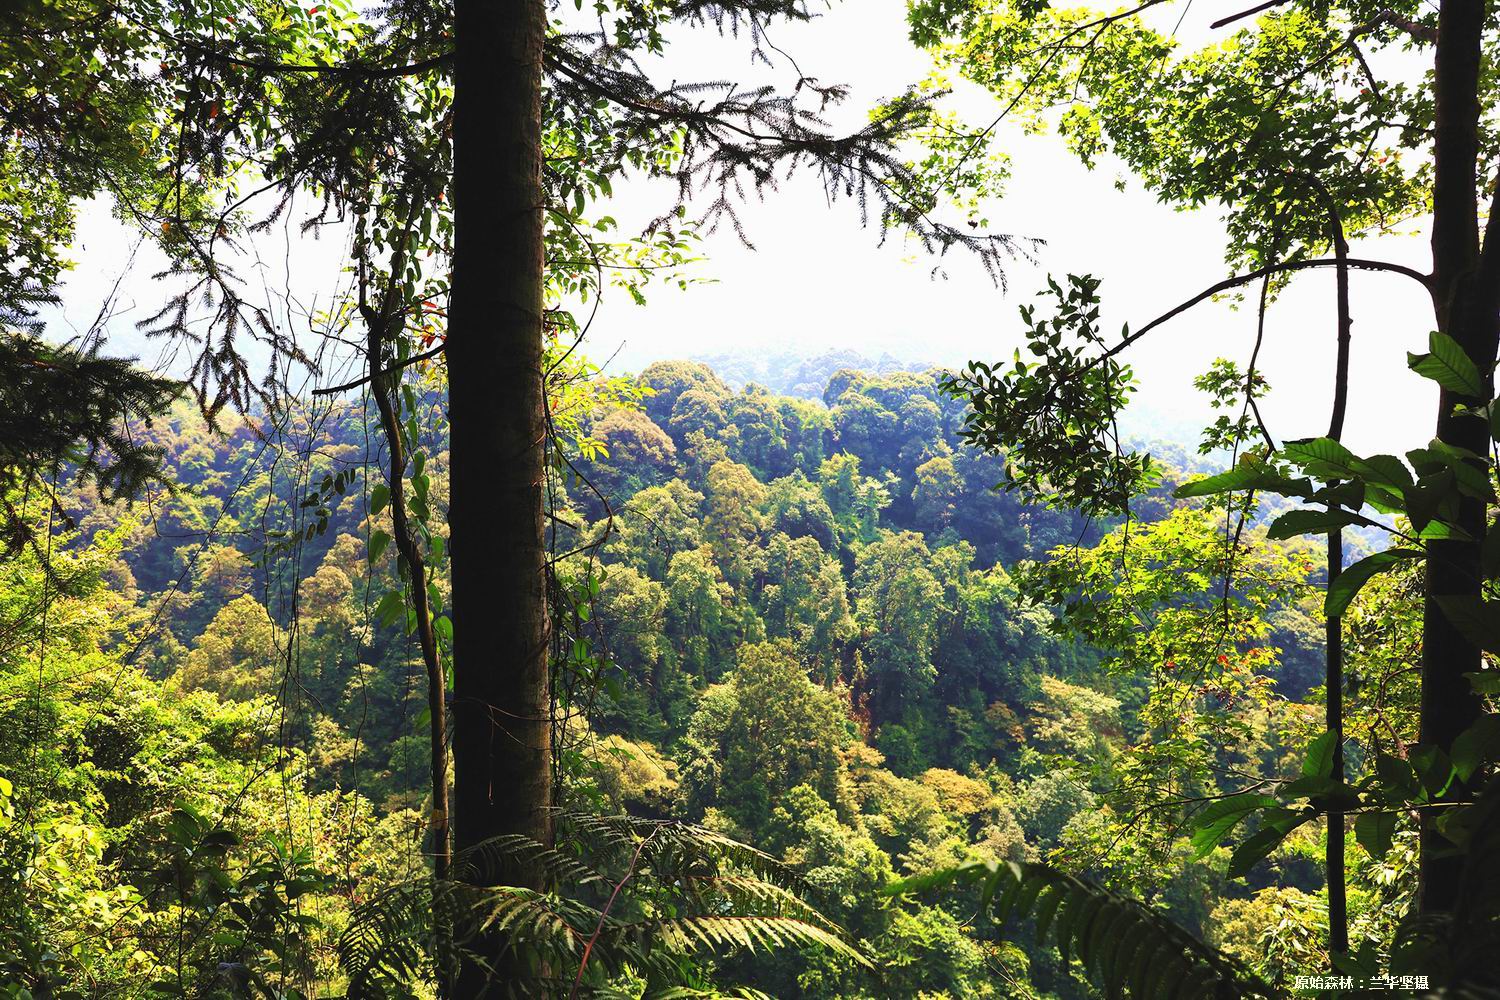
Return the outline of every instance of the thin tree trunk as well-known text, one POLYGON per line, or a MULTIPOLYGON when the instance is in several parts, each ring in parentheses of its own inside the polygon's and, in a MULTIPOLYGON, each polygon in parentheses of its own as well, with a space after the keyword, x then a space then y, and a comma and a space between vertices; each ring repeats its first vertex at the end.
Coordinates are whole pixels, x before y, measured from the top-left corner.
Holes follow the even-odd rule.
MULTIPOLYGON (((1347 408, 1352 321, 1349 286, 1348 246, 1339 209, 1325 189, 1330 219, 1330 231, 1337 261, 1336 280, 1337 341, 1335 395, 1328 436, 1335 441, 1341 440, 1347 408)), ((1342 955, 1348 952, 1348 934, 1345 853, 1345 816, 1342 811, 1330 810, 1327 816, 1325 859, 1329 914, 1329 947, 1331 955, 1342 955)), ((1326 730, 1333 736, 1332 777, 1341 782, 1345 777, 1344 758, 1342 614, 1328 614, 1326 618, 1325 652, 1326 668, 1325 686, 1326 730)), ((1327 537, 1327 574, 1330 588, 1341 573, 1343 558, 1342 531, 1336 527, 1327 537)))
MULTIPOLYGON (((539 0, 455 0, 454 210, 455 240, 447 349, 451 435, 450 467, 455 685, 453 753, 455 768, 455 846, 460 853, 496 836, 520 833, 548 845, 552 840, 548 620, 543 520, 545 420, 543 390, 543 201, 540 136, 545 5, 539 0)), ((480 964, 464 963, 454 996, 514 993, 525 968, 493 938, 471 943, 495 969, 494 981, 480 964)), ((474 876, 482 882, 542 888, 541 871, 512 859, 474 876)))
MULTIPOLYGON (((1482 455, 1489 449, 1486 422, 1454 414, 1456 405, 1483 405, 1491 394, 1497 330, 1493 289, 1485 289, 1479 267, 1477 168, 1479 104, 1478 85, 1485 0, 1444 0, 1440 8, 1434 79, 1435 121, 1432 249, 1434 262, 1432 288, 1438 330, 1454 338, 1485 375, 1486 397, 1480 400, 1441 390, 1436 430, 1438 439, 1482 455)), ((1421 741, 1448 750, 1456 737, 1476 721, 1483 707, 1464 674, 1481 669, 1481 650, 1445 617, 1439 603, 1445 597, 1476 598, 1480 593, 1480 553, 1486 527, 1485 503, 1477 498, 1462 497, 1457 524, 1470 538, 1428 541, 1427 552, 1421 699, 1421 741)), ((1435 827, 1441 810, 1423 810, 1420 843, 1419 910, 1425 914, 1452 910, 1460 889, 1461 857, 1441 855, 1449 845, 1435 827)), ((1467 793, 1462 787, 1451 787, 1447 795, 1455 799, 1467 793)))
MULTIPOLYGON (((376 375, 372 383, 372 393, 377 405, 389 455, 388 482, 393 529, 393 540, 409 574, 416 631, 428 681, 429 733, 431 757, 430 781, 433 800, 430 821, 433 843, 434 876, 441 881, 448 880, 451 872, 451 852, 449 840, 449 816, 450 812, 447 766, 446 684, 428 599, 425 559, 409 521, 404 493, 404 472, 407 460, 394 402, 394 387, 388 383, 400 378, 399 374, 376 375)), ((370 333, 370 366, 372 372, 378 372, 382 357, 376 350, 377 333, 370 333)))

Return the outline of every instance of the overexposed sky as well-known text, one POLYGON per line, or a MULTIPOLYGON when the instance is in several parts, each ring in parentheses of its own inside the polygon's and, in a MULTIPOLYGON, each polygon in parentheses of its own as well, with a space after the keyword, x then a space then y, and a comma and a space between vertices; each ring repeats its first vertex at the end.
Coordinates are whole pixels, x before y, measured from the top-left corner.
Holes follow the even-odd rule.
MULTIPOLYGON (((988 209, 994 230, 1046 240, 1037 267, 1018 260, 1008 268, 1009 292, 1002 295, 976 262, 955 251, 934 279, 932 260, 894 236, 880 248, 878 231, 861 228, 854 203, 827 203, 814 177, 795 178, 765 200, 745 205, 742 214, 754 251, 727 230, 707 237, 702 275, 715 281, 683 292, 659 287, 641 309, 620 292, 605 297, 585 348, 596 360, 614 356, 614 370, 631 371, 657 359, 735 351, 855 349, 944 364, 1008 357, 1019 341, 1017 308, 1044 285, 1046 274, 1093 273, 1102 279, 1105 331, 1141 325, 1224 276, 1223 232, 1214 209, 1176 213, 1130 182, 1122 194, 1109 164, 1088 172, 1050 136, 1025 136, 1003 125, 995 141, 1011 156, 1013 173, 1006 197, 988 209)), ((1357 450, 1395 452, 1424 443, 1431 435, 1436 389, 1406 371, 1406 350, 1424 350, 1432 313, 1422 288, 1399 276, 1355 272, 1353 383, 1346 440, 1357 450)), ((903 0, 850 0, 809 25, 783 26, 772 38, 812 76, 852 86, 851 100, 833 122, 856 124, 871 104, 924 77, 929 60, 906 41, 903 0)), ((1313 436, 1326 431, 1334 344, 1332 272, 1301 274, 1270 314, 1261 365, 1273 388, 1263 409, 1278 438, 1313 436)), ((1187 429, 1202 424, 1209 411, 1190 383, 1217 356, 1246 360, 1254 331, 1253 309, 1234 311, 1222 304, 1204 304, 1153 333, 1129 354, 1143 383, 1136 405, 1155 422, 1187 429)), ((100 206, 84 214, 62 316, 50 318, 55 336, 88 324, 123 265, 131 242, 100 206)), ((258 247, 267 286, 283 288, 288 272, 304 306, 327 299, 340 278, 341 250, 333 239, 299 247, 295 225, 258 247)), ((650 68, 664 78, 795 81, 789 65, 770 73, 749 63, 746 43, 699 30, 678 35, 666 64, 650 68)), ((159 347, 141 345, 132 322, 156 310, 165 290, 150 278, 154 262, 144 252, 121 284, 121 313, 110 329, 115 346, 155 363, 159 347)), ((672 202, 672 185, 640 182, 617 187, 616 203, 605 209, 628 226, 652 218, 672 202)), ((1428 269, 1426 237, 1416 234, 1353 247, 1355 252, 1428 269)), ((999 109, 992 97, 961 86, 952 99, 968 120, 987 124, 999 109)), ((1187 10, 1182 32, 1199 37, 1229 6, 1215 2, 1187 10)))

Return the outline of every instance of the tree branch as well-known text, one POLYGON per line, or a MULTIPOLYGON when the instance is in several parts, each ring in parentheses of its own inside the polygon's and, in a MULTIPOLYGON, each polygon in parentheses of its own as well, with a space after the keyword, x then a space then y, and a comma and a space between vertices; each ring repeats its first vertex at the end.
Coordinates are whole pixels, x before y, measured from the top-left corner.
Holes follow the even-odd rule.
POLYGON ((443 353, 446 345, 440 345, 432 349, 399 362, 383 370, 359 378, 341 385, 313 390, 313 396, 334 395, 361 386, 399 371, 409 366, 435 357, 443 353))
MULTIPOLYGON (((1106 352, 1105 357, 1113 356, 1159 326, 1212 296, 1272 274, 1315 268, 1334 267, 1340 264, 1336 259, 1321 259, 1293 261, 1270 265, 1244 274, 1230 277, 1213 285, 1158 317, 1132 333, 1106 352)), ((1431 277, 1401 264, 1358 258, 1348 258, 1346 266, 1354 269, 1389 272, 1408 276, 1430 291, 1431 277)))
POLYGON ((231 55, 213 47, 180 35, 169 35, 170 40, 215 62, 271 74, 305 74, 355 77, 363 79, 385 79, 422 73, 450 63, 454 54, 450 51, 409 63, 383 66, 364 63, 318 64, 293 64, 243 58, 231 55))
POLYGON ((1216 29, 1284 4, 1290 0, 1268 0, 1255 6, 1232 15, 1222 18, 1211 23, 1210 28, 1216 29))

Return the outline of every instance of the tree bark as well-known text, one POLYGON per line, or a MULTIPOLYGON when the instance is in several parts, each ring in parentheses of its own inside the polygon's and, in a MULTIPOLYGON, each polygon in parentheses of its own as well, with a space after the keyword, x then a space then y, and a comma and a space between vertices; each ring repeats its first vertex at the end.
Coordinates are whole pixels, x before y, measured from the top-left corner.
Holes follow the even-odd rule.
MULTIPOLYGON (((545 546, 543 528, 546 423, 543 390, 543 193, 541 181, 542 60, 546 26, 542 0, 455 0, 454 199, 455 240, 448 339, 452 561, 455 685, 453 720, 455 844, 458 853, 499 835, 520 834, 550 845, 552 837, 551 741, 545 546)), ((493 977, 480 964, 464 963, 454 995, 461 998, 512 993, 528 969, 493 936, 470 944, 495 968, 493 977)), ((541 871, 512 859, 472 874, 477 882, 542 888, 541 871)))
MULTIPOLYGON (((1486 397, 1472 398, 1444 389, 1440 393, 1436 432, 1440 440, 1482 455, 1489 449, 1486 422, 1453 413, 1459 404, 1483 405, 1492 394, 1497 327, 1492 291, 1484 287, 1479 267, 1477 170, 1479 105, 1478 91, 1484 0, 1443 0, 1440 10, 1434 79, 1435 119, 1432 247, 1434 260, 1432 287, 1437 329, 1455 339, 1485 376, 1486 397)), ((1441 597, 1477 597, 1480 592, 1480 552, 1486 528, 1485 503, 1478 498, 1462 497, 1457 524, 1471 537, 1463 540, 1431 540, 1427 546, 1421 701, 1421 741, 1449 751, 1455 738, 1476 721, 1483 707, 1464 674, 1481 669, 1481 651, 1441 612, 1441 597)), ((1423 810, 1420 846, 1419 911, 1424 913, 1451 912, 1459 893, 1462 858, 1442 855, 1450 846, 1435 827, 1441 810, 1423 810)), ((1447 797, 1462 798, 1467 790, 1451 786, 1447 797)))

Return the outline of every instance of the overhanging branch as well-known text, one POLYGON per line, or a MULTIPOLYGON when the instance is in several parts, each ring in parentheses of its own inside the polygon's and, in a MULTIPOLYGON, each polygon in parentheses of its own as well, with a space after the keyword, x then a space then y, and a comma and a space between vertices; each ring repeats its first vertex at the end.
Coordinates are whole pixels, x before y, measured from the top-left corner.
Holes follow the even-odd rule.
MULTIPOLYGON (((1322 258, 1318 259, 1285 262, 1271 265, 1225 279, 1213 285, 1158 317, 1132 333, 1106 352, 1106 357, 1115 355, 1157 327, 1213 296, 1273 274, 1301 270, 1339 266, 1339 260, 1322 258)), ((1430 291, 1431 285, 1430 277, 1412 268, 1391 262, 1349 257, 1345 263, 1347 268, 1401 274, 1414 280, 1430 291)))

